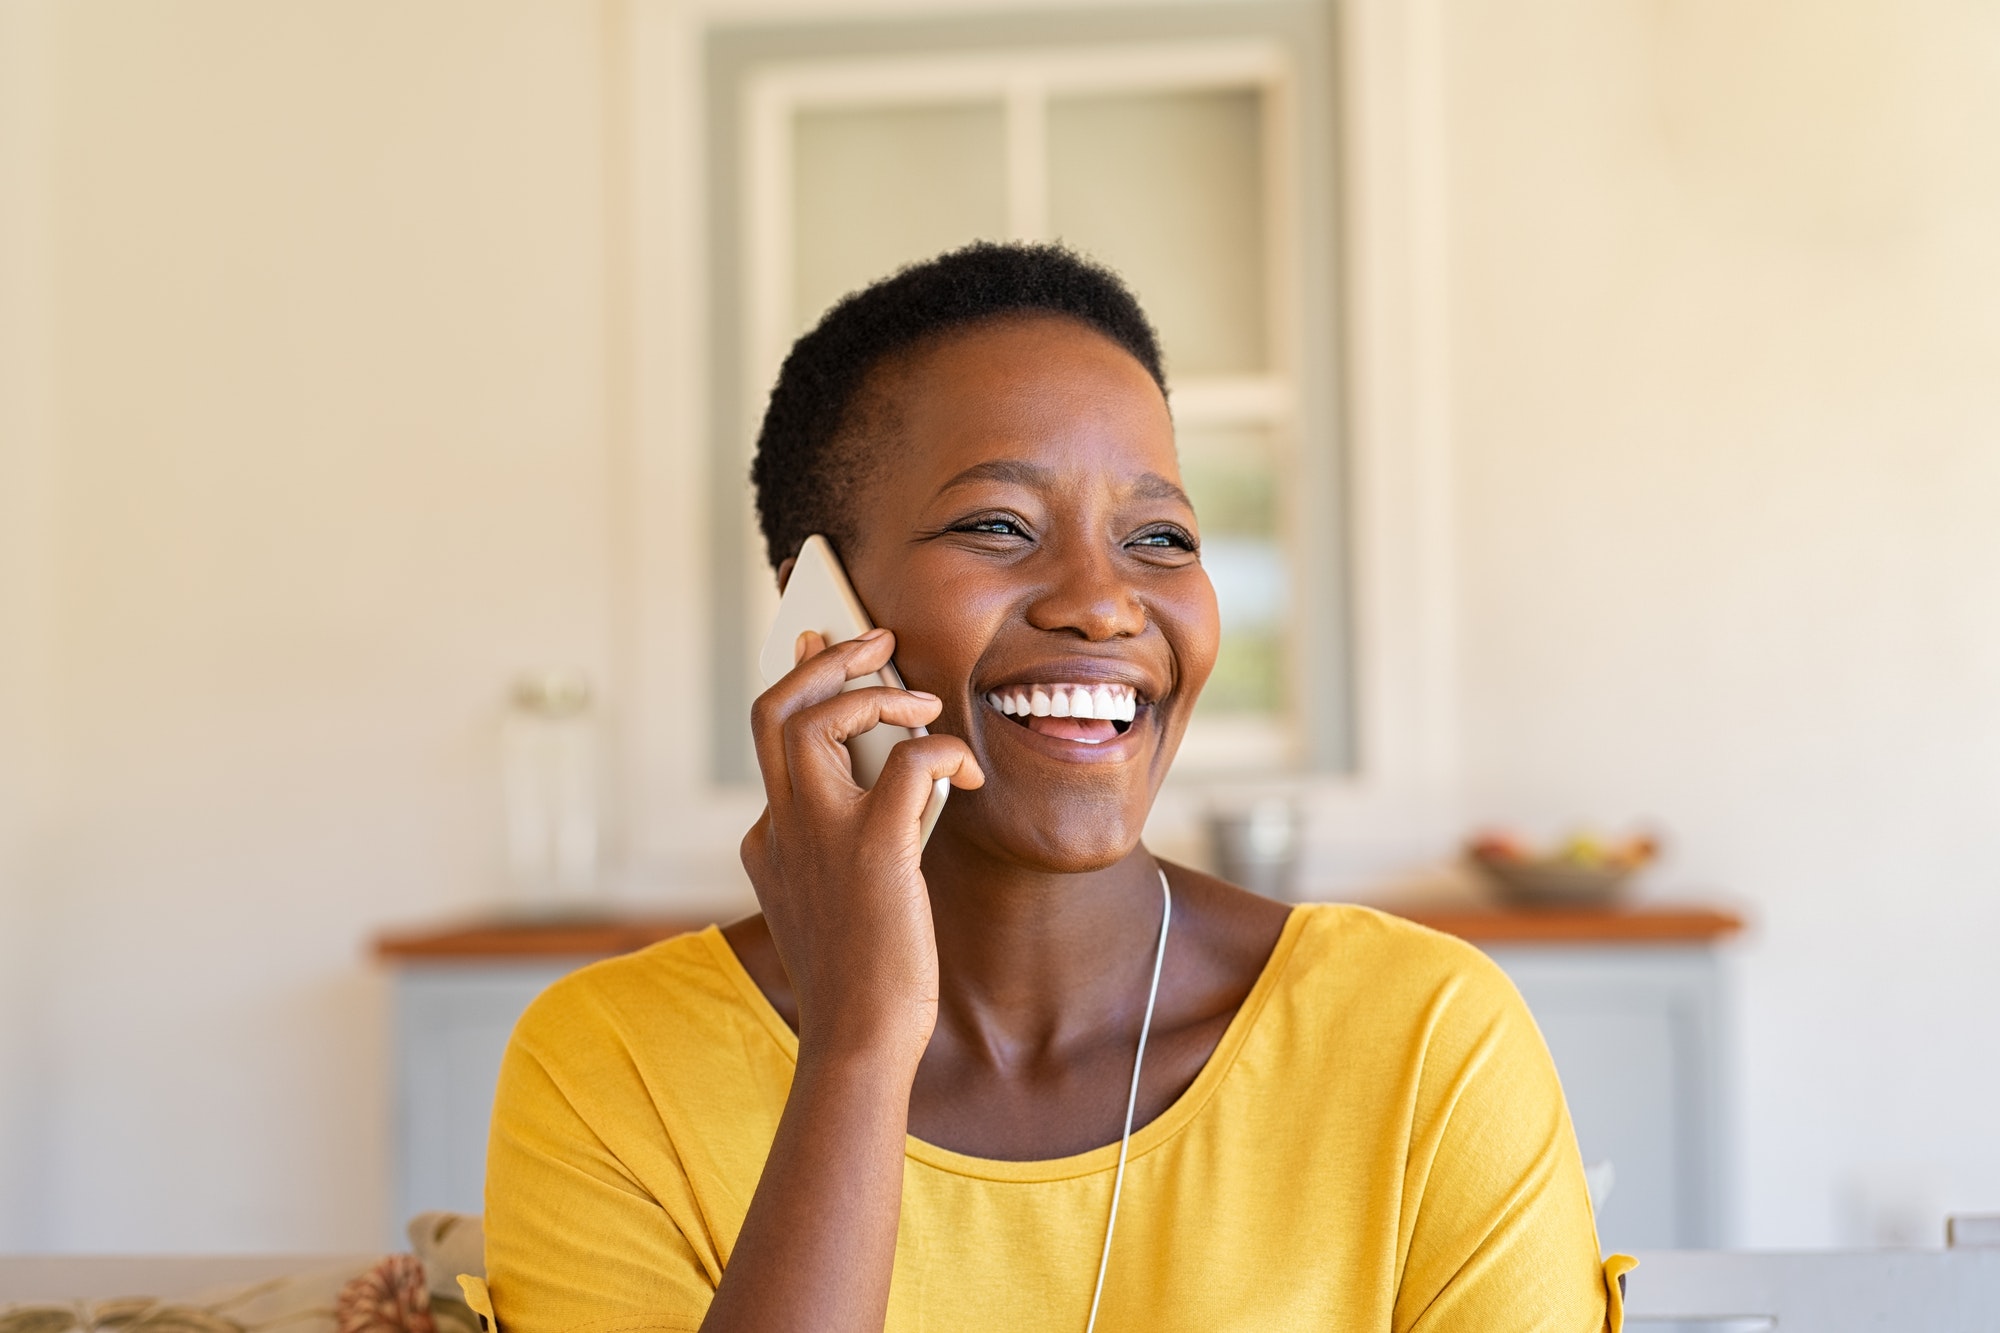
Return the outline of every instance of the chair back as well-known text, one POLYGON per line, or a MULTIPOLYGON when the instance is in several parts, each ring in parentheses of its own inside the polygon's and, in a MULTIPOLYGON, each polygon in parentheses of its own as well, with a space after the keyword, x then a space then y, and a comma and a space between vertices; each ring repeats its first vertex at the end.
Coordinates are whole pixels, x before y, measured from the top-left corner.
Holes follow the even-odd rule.
POLYGON ((1801 1252, 1658 1251, 1639 1254, 1640 1266, 1627 1277, 1625 1316, 1638 1333, 1649 1323, 1680 1322, 1696 1328, 1722 1323, 1808 1333, 1991 1333, 2000 1327, 2000 1218, 1953 1218, 1947 1230, 1953 1244, 1947 1249, 1801 1252))

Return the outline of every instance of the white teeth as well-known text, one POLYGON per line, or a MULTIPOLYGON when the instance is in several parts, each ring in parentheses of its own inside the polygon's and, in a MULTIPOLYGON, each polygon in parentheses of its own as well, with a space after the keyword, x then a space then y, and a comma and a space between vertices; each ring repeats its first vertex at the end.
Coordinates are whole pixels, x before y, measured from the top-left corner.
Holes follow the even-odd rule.
POLYGON ((1035 684, 1022 687, 1009 687, 986 694, 986 701, 998 711, 1009 716, 1048 716, 1133 722, 1136 717, 1137 702, 1136 691, 1130 686, 1114 684, 1035 684))

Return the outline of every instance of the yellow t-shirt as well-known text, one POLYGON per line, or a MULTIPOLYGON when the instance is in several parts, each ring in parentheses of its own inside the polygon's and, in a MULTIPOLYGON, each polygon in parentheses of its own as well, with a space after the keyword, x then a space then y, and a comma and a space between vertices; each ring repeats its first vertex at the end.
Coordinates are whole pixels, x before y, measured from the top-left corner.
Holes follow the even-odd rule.
MULTIPOLYGON (((1106 1333, 1323 1330, 1617 1333, 1620 1303, 1601 1266, 1578 1150, 1553 1065, 1527 1009, 1502 971, 1464 942, 1361 907, 1314 906, 1294 909, 1268 964, 1197 1080, 1165 1113, 1134 1133, 1099 1325, 1106 1333)), ((551 987, 523 1016, 504 1059, 489 1148, 486 1227, 488 1283, 502 1333, 698 1329, 743 1224, 794 1075, 797 1041, 714 927, 586 968, 551 987)), ((890 1333, 972 1330, 1081 1333, 1087 1318, 1111 1192, 1117 1144, 1050 1161, 973 1158, 910 1138, 887 1325, 890 1333)))

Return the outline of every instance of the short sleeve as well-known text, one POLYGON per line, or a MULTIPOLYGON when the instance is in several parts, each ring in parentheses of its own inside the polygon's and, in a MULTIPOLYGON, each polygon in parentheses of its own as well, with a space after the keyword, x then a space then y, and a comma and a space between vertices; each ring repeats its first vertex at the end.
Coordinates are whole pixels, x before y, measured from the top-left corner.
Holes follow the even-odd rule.
POLYGON ((1612 1254, 1604 1262, 1604 1274, 1608 1307, 1606 1325, 1608 1333, 1622 1333, 1624 1321, 1625 1287, 1624 1277, 1639 1266, 1637 1261, 1633 1256, 1622 1254, 1612 1254))
POLYGON ((1607 1292, 1580 1155, 1554 1066, 1526 1005, 1499 967, 1467 946, 1465 964, 1439 987, 1430 1008, 1404 1187, 1407 1246, 1392 1326, 1402 1333, 1617 1333, 1620 1312, 1607 1292))
POLYGON ((642 1178, 613 1146, 627 1135, 622 1119, 651 1105, 637 1072, 598 1028, 565 1012, 559 996, 545 995, 521 1022, 504 1057, 489 1140, 485 1223, 487 1276, 496 1323, 507 1333, 623 1333, 627 1330, 698 1330, 720 1277, 705 1263, 681 1222, 695 1211, 684 1177, 650 1162, 642 1178), (563 1052, 557 1069, 543 1055, 548 1046, 563 1052))

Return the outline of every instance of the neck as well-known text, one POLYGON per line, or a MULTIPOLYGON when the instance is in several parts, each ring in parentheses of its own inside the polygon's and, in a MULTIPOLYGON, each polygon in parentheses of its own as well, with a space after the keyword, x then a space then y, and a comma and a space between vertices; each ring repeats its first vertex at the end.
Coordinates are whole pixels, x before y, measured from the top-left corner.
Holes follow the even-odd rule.
POLYGON ((1138 1020, 1157 945, 1162 904, 1158 862, 1141 844, 1113 865, 1083 873, 1054 873, 1011 864, 936 838, 924 861, 940 957, 939 1030, 968 1053, 1006 1065, 1108 1040, 1126 1041, 1138 1020))

